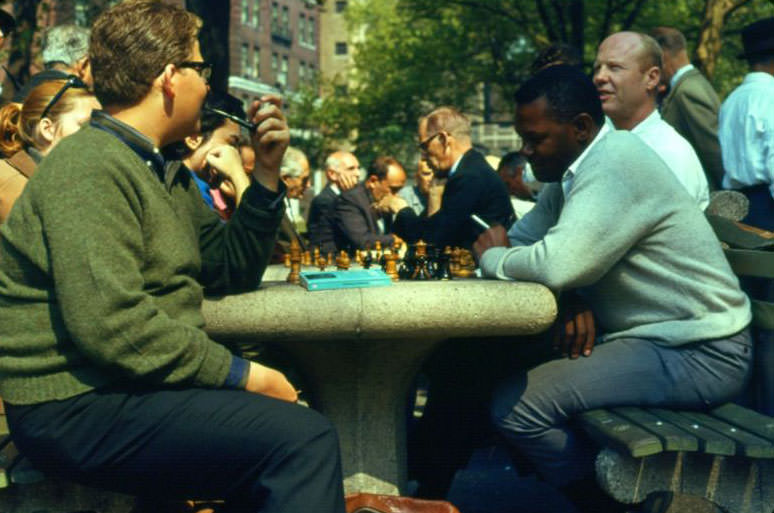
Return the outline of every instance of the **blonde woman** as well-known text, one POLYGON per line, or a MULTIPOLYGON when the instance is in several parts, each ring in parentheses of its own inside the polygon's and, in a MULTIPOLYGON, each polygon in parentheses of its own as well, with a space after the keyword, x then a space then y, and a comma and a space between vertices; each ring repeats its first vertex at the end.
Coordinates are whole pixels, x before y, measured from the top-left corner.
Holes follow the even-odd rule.
POLYGON ((29 178, 34 172, 38 163, 62 138, 75 132, 90 119, 92 108, 99 108, 99 103, 83 82, 75 76, 66 79, 47 81, 34 88, 22 105, 10 103, 0 109, 0 150, 6 157, 0 161, 0 223, 3 223, 9 214, 14 203, 26 185, 29 178))

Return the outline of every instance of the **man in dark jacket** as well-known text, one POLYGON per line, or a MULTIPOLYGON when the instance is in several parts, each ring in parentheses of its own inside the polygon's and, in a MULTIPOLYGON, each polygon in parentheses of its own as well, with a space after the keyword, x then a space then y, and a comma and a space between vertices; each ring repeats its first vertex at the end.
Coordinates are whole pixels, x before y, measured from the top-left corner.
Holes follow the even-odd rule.
POLYGON ((392 245, 396 240, 395 236, 389 233, 389 218, 385 218, 373 208, 374 203, 382 200, 389 195, 394 195, 402 189, 406 181, 406 173, 398 161, 390 157, 378 157, 369 167, 365 181, 348 191, 342 193, 335 205, 335 218, 338 231, 341 235, 338 248, 351 252, 358 249, 374 248, 377 241, 384 247, 392 245))
POLYGON ((448 178, 441 200, 440 210, 428 218, 419 218, 401 197, 390 197, 383 202, 383 206, 396 214, 393 231, 409 243, 421 239, 438 247, 457 246, 469 248, 483 229, 470 218, 474 213, 488 225, 497 224, 508 228, 515 218, 506 187, 480 153, 472 148, 470 120, 452 107, 440 107, 420 119, 418 133, 420 150, 437 178, 448 178))
POLYGON ((308 231, 310 246, 319 247, 322 254, 333 253, 337 251, 335 213, 335 204, 342 191, 350 189, 357 185, 359 178, 359 163, 357 159, 352 153, 344 151, 335 151, 326 160, 326 177, 328 182, 324 189, 314 198, 311 204, 308 222, 308 231))
POLYGON ((225 499, 235 511, 277 513, 344 512, 338 445, 333 426, 318 413, 294 404, 297 392, 279 371, 238 357, 203 332, 202 287, 225 293, 255 289, 263 273, 283 211, 279 169, 290 135, 277 97, 264 97, 250 107, 248 116, 257 126, 251 138, 256 155, 255 177, 230 221, 225 224, 204 204, 188 171, 168 172, 159 148, 197 132, 211 66, 202 60, 197 39, 201 19, 164 2, 137 0, 109 8, 94 23, 90 48, 96 95, 106 110, 93 113, 92 124, 61 142, 39 167, 0 232, 0 387, 15 445, 43 472, 90 485, 158 499, 225 499))

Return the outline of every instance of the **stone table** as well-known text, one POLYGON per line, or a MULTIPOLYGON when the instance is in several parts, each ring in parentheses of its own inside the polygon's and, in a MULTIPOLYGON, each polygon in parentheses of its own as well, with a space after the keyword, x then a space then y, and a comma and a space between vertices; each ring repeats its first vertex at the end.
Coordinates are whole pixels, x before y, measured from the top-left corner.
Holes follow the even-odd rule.
MULTIPOLYGON (((409 387, 423 360, 436 345, 448 338, 524 335, 542 332, 552 324, 557 312, 553 294, 545 286, 529 283, 470 279, 439 282, 399 282, 387 287, 334 290, 309 292, 297 285, 267 281, 255 292, 206 300, 203 308, 207 323, 206 329, 213 338, 224 342, 249 344, 263 342, 278 345, 291 356, 312 392, 313 405, 334 422, 340 435, 345 492, 401 493, 406 481, 406 412, 409 387)), ((264 280, 284 278, 287 269, 269 268, 264 280)))

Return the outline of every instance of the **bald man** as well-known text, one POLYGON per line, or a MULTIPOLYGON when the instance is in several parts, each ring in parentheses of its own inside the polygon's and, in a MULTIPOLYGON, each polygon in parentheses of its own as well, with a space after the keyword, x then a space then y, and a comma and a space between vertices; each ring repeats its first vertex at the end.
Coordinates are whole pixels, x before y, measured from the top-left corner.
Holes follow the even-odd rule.
POLYGON ((335 204, 342 191, 351 189, 358 184, 359 176, 359 161, 352 153, 344 151, 335 151, 326 160, 326 177, 328 182, 320 194, 313 199, 310 208, 308 223, 308 232, 311 247, 319 247, 322 254, 334 253, 337 251, 335 213, 335 204))
MULTIPOLYGON (((709 188, 702 166, 693 148, 674 128, 662 119, 657 109, 656 95, 661 76, 662 52, 657 42, 650 36, 634 32, 618 32, 608 37, 600 44, 594 64, 593 78, 605 114, 615 129, 631 131, 637 135, 665 161, 679 182, 702 211, 709 204, 709 188)), ((675 193, 681 193, 677 186, 675 193)))

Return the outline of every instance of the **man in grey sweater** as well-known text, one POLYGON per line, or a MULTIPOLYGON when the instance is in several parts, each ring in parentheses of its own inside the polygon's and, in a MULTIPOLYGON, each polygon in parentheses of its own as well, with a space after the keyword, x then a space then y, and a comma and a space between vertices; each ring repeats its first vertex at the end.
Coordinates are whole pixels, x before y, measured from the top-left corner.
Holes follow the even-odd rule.
POLYGON ((545 284, 559 296, 561 306, 572 293, 593 310, 578 315, 570 308, 566 332, 559 340, 566 355, 514 376, 496 393, 491 414, 499 430, 533 461, 544 479, 571 492, 588 491, 592 453, 587 444, 580 443, 567 423, 576 414, 593 408, 633 405, 656 407, 704 408, 730 400, 742 390, 748 375, 752 349, 747 327, 751 318, 749 301, 741 291, 711 228, 690 197, 681 191, 674 175, 655 152, 629 131, 615 131, 604 125, 600 101, 592 83, 581 71, 558 65, 540 73, 525 83, 516 96, 516 128, 524 141, 523 153, 527 156, 538 179, 548 183, 535 208, 507 232, 496 226, 481 235, 474 246, 485 276, 499 279, 533 281, 545 284), (603 343, 594 348, 593 317, 597 319, 603 343))

